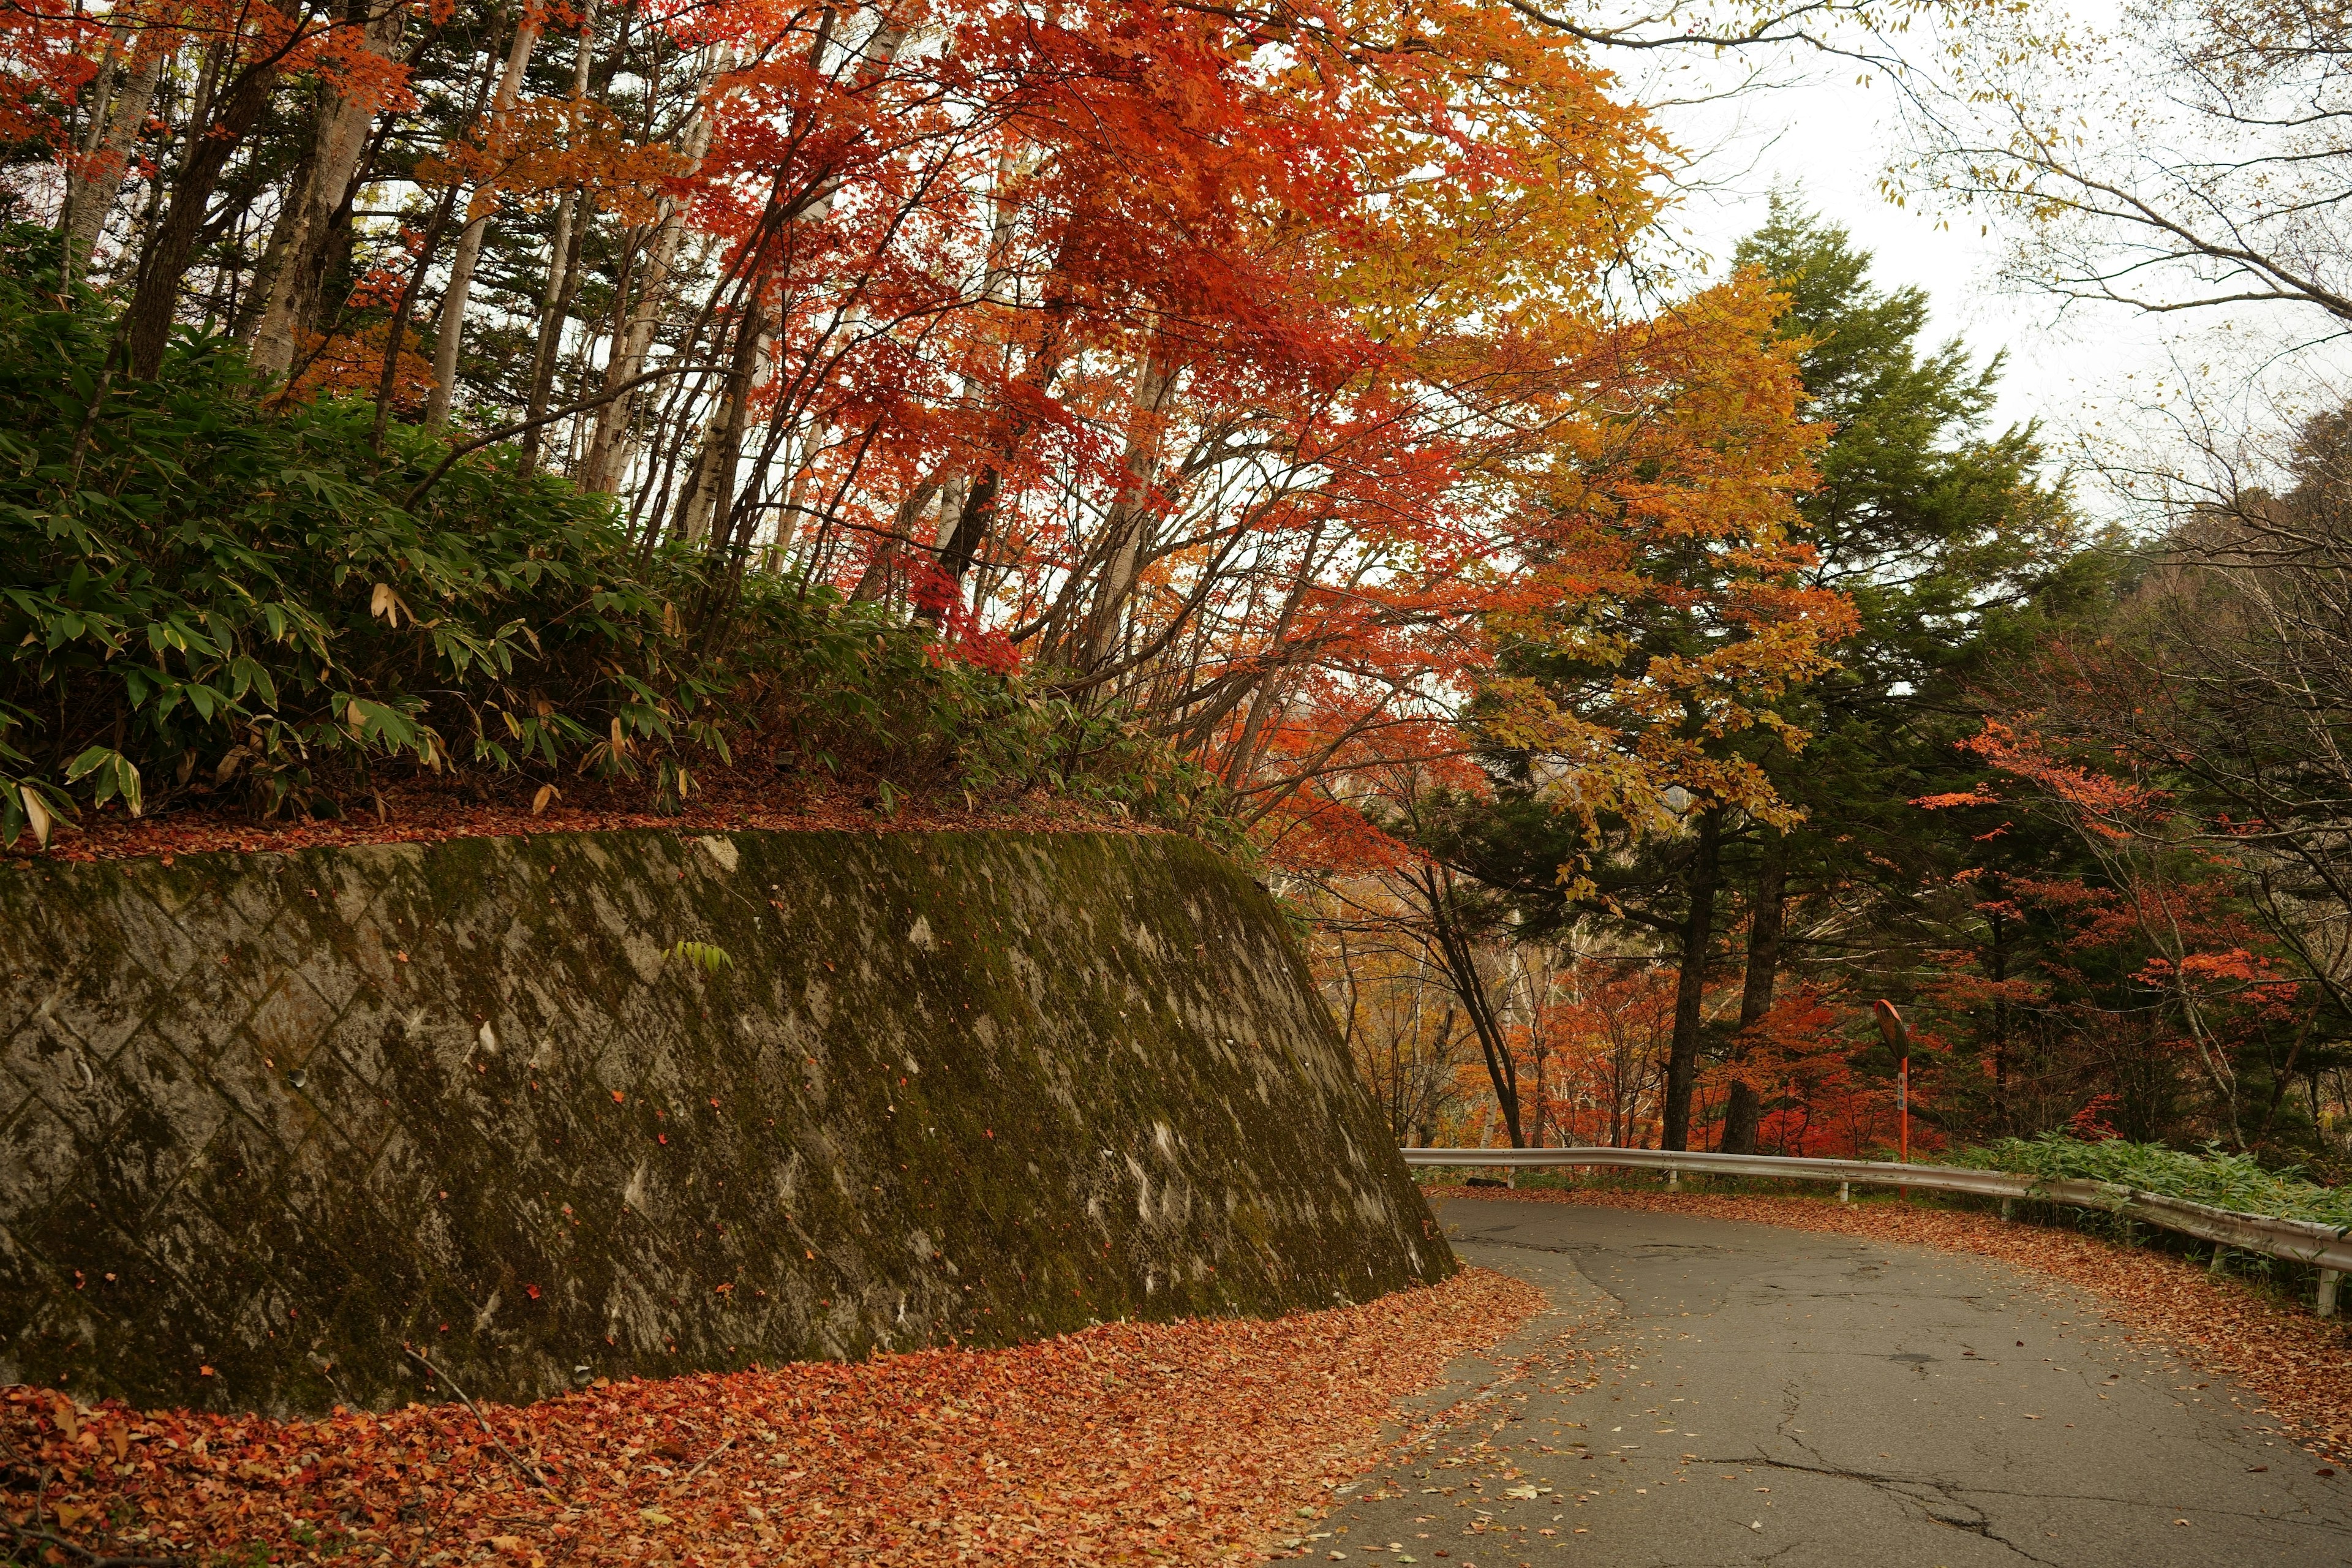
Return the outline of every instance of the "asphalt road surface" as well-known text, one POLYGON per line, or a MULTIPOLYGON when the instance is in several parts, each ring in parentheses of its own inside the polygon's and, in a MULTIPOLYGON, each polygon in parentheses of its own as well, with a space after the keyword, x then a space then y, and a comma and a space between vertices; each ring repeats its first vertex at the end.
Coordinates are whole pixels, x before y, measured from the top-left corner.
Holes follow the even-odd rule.
POLYGON ((1488 1361, 1457 1365, 1427 1406, 1473 1396, 1472 1413, 1366 1479, 1298 1542, 1307 1557, 1471 1568, 1580 1563, 1613 1567, 1959 1568, 2032 1563, 2091 1568, 2224 1564, 2242 1568, 2352 1563, 2352 1481, 2280 1435, 2251 1394, 2126 1338, 2085 1296, 1978 1258, 1758 1226, 1569 1205, 1458 1200, 1440 1211, 1462 1257, 1543 1287, 1552 1305, 1488 1361))

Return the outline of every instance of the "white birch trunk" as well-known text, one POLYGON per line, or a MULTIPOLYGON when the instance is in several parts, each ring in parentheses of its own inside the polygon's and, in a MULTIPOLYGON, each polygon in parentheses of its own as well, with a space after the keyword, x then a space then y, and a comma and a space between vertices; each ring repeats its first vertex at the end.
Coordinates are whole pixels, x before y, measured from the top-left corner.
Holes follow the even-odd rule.
POLYGON ((157 29, 141 28, 132 46, 131 61, 121 90, 107 97, 92 116, 78 168, 68 174, 64 228, 66 232, 65 277, 68 289, 86 268, 119 189, 131 148, 147 114, 168 51, 157 29))
MULTIPOLYGON (((313 323, 320 279, 316 276, 326 249, 331 221, 358 167, 378 106, 373 94, 335 94, 320 109, 314 161, 309 176, 292 195, 296 205, 290 233, 270 279, 268 300, 253 337, 251 362, 274 381, 289 375, 302 332, 313 323)), ((390 62, 399 51, 406 18, 405 0, 396 0, 367 23, 362 37, 366 52, 390 62)))
MULTIPOLYGON (((478 188, 469 203, 469 220, 462 233, 437 321, 433 389, 427 405, 425 426, 435 430, 447 423, 471 283, 496 202, 493 194, 478 188), (477 205, 483 208, 478 215, 470 210, 477 205)), ((488 123, 488 137, 495 142, 510 110, 539 36, 545 11, 536 0, 530 0, 517 30, 497 87, 488 123)))

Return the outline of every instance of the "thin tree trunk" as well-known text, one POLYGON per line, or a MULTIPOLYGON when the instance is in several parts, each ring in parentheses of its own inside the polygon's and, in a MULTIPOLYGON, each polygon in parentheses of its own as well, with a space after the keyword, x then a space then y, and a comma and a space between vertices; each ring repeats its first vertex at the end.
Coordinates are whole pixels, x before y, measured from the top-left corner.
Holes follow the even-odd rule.
MULTIPOLYGON (((744 271, 744 320, 726 395, 726 430, 710 472, 715 484, 709 531, 710 554, 727 564, 723 574, 713 574, 710 605, 715 610, 722 581, 729 595, 739 591, 756 525, 756 512, 740 502, 763 491, 783 427, 782 409, 747 481, 739 489, 736 482, 752 392, 783 323, 763 321, 764 297, 773 258, 764 252, 770 238, 793 224, 824 222, 841 187, 839 170, 793 201, 772 205, 772 214, 751 241, 752 251, 744 271)), ((868 82, 890 69, 907 30, 886 19, 870 40, 849 58, 859 61, 859 79, 868 82)), ((811 68, 823 71, 831 38, 830 12, 812 46, 811 68)))
MULTIPOLYGON (((580 283, 580 235, 574 232, 575 221, 583 233, 587 223, 583 192, 568 188, 561 197, 551 242, 549 275, 541 300, 540 330, 530 384, 526 419, 538 420, 547 412, 564 330, 580 283)), ((596 0, 588 0, 583 10, 573 68, 572 98, 576 104, 586 98, 591 73, 596 0)), ((524 436, 521 466, 526 475, 536 468, 545 427, 536 426, 524 436)))
MULTIPOLYGON (((482 212, 472 216, 461 233, 449 279, 439 309, 433 374, 435 384, 428 401, 425 423, 429 430, 446 425, 451 405, 471 284, 495 205, 495 197, 478 188, 472 200, 488 200, 482 212)), ((536 0, 530 0, 520 22, 496 89, 484 133, 493 145, 500 137, 540 33, 544 12, 536 0)))
MULTIPOLYGON (((460 192, 455 184, 446 187, 436 202, 420 243, 416 256, 388 328, 385 349, 380 371, 370 449, 381 453, 395 386, 401 351, 415 312, 416 303, 448 224, 456 210, 460 192)), ((473 104, 468 115, 469 123, 478 119, 492 86, 491 68, 487 64, 475 81, 473 104)))
MULTIPOLYGON (((669 281, 684 231, 684 204, 665 197, 653 237, 647 244, 642 282, 635 309, 616 336, 608 360, 604 385, 608 391, 630 384, 642 374, 668 293, 669 281)), ((628 467, 632 452, 627 435, 640 393, 633 390, 612 398, 601 406, 581 479, 585 489, 604 493, 614 492, 628 467)), ((708 151, 712 132, 708 106, 689 122, 683 138, 682 155, 688 172, 698 168, 708 151)))
MULTIPOLYGON (((903 500, 894 518, 890 532, 874 552, 849 596, 855 602, 880 601, 888 595, 908 546, 916 544, 915 531, 924 513, 946 486, 937 471, 919 482, 903 500)), ((788 523, 779 521, 779 534, 788 523)))
MULTIPOLYGON (((335 219, 356 176, 378 106, 373 96, 330 93, 320 106, 312 156, 289 201, 279 251, 268 269, 267 300, 253 334, 251 363, 274 381, 290 374, 302 334, 315 329, 326 259, 335 219)), ((362 35, 366 53, 387 62, 397 56, 406 20, 405 0, 396 0, 367 21, 362 35)))
POLYGON ((1144 544, 1153 471, 1157 467, 1164 422, 1160 409, 1177 376, 1177 365, 1156 331, 1147 347, 1134 388, 1117 488, 1105 520, 1102 574, 1096 600, 1078 630, 1066 661, 1076 673, 1088 673, 1102 665, 1116 640, 1124 608, 1137 584, 1144 544))
POLYGON ((1441 964, 1478 1038, 1511 1147, 1527 1146, 1521 1122, 1517 1063, 1476 968, 1475 949, 1454 908, 1450 879, 1442 871, 1425 870, 1421 875, 1423 890, 1428 903, 1441 964))
MULTIPOLYGON (((1002 496, 1005 474, 1016 462, 1029 427, 1028 419, 1015 416, 1002 430, 993 455, 973 482, 954 531, 942 543, 939 563, 942 572, 959 588, 987 546, 1002 496)), ((1074 303, 1066 295, 1050 291, 1041 309, 1041 341, 1025 374, 1029 392, 1040 400, 1046 397, 1070 348, 1062 326, 1074 303)), ((1058 253, 1048 275, 1059 279, 1064 259, 1058 253)))
POLYGON ((167 51, 157 29, 141 28, 137 34, 125 79, 119 91, 110 92, 112 61, 106 68, 100 103, 94 107, 79 162, 68 172, 65 222, 65 283, 68 295, 87 267, 128 164, 128 155, 148 114, 167 51))
MULTIPOLYGON (((146 37, 143 28, 135 32, 127 21, 118 20, 110 30, 106 48, 89 85, 90 98, 81 106, 89 117, 65 170, 65 193, 58 216, 58 229, 67 240, 63 260, 63 279, 68 294, 77 276, 75 245, 78 213, 101 191, 118 190, 121 165, 116 165, 117 185, 109 188, 103 179, 103 170, 91 166, 94 156, 104 147, 113 125, 112 116, 114 80, 126 39, 136 45, 146 37)), ((89 232, 92 241, 98 229, 94 224, 89 232)))
MULTIPOLYGON (((526 417, 534 421, 545 416, 553 399, 554 385, 562 360, 562 339, 583 280, 583 257, 588 221, 593 211, 593 204, 575 193, 567 193, 566 203, 577 202, 577 221, 560 223, 565 243, 558 261, 554 299, 542 300, 541 330, 535 353, 526 417)), ((525 478, 536 471, 551 426, 534 426, 522 437, 520 469, 525 478)), ((575 215, 568 212, 559 216, 570 221, 575 215)))
MULTIPOLYGON (((1766 842, 1751 904, 1749 935, 1734 1061, 1743 1061, 1753 1046, 1748 1034, 1769 1013, 1773 1002, 1780 957, 1786 896, 1786 840, 1777 835, 1766 842)), ((1721 1144, 1723 1152, 1744 1154, 1755 1153, 1760 1119, 1760 1094, 1746 1079, 1735 1077, 1730 1085, 1721 1144)))
POLYGON ((1710 807, 1701 815, 1689 872, 1687 913, 1684 927, 1675 1020, 1663 1112, 1660 1148, 1675 1151, 1687 1150, 1697 1070, 1706 964, 1712 940, 1714 903, 1719 877, 1721 808, 1710 807))
MULTIPOLYGON (((794 441, 786 490, 762 568, 771 575, 782 573, 784 559, 798 535, 814 479, 814 460, 824 443, 824 425, 813 409, 805 417, 794 441)), ((961 481, 952 481, 941 496, 940 515, 944 521, 961 501, 961 481)))
POLYGON ((1302 553, 1299 571, 1267 643, 1274 660, 1255 682, 1243 730, 1224 770, 1227 785, 1237 790, 1246 785, 1255 764, 1258 751, 1287 680, 1289 661, 1284 655, 1285 642, 1314 577, 1324 521, 1319 517, 1310 529, 1302 553))
POLYGON ((1990 1020, 1993 1092, 1993 1118, 1996 1132, 2005 1136, 2013 1132, 2010 1098, 2010 1020, 2006 992, 2008 963, 2007 921, 2003 914, 1990 914, 1990 974, 1996 987, 1990 1020))
MULTIPOLYGON (((230 317, 229 336, 247 346, 249 355, 256 342, 257 332, 272 299, 282 265, 307 209, 318 163, 317 132, 324 106, 317 104, 308 144, 289 176, 286 192, 268 239, 253 266, 250 279, 230 317)), ((233 251, 241 252, 245 241, 241 231, 229 241, 233 251)))
POLYGON ((763 272, 749 279, 728 376, 704 440, 679 521, 684 539, 696 543, 709 538, 717 548, 724 548, 732 534, 732 505, 750 401, 764 354, 767 334, 761 306, 763 272))
POLYGON ((415 260, 388 328, 386 348, 380 371, 370 448, 380 453, 396 385, 400 353, 425 273, 431 265, 456 201, 455 189, 444 193, 427 223, 415 260))
POLYGON ((225 169, 266 112, 280 72, 280 53, 250 62, 235 77, 217 118, 210 112, 217 72, 207 68, 207 82, 188 121, 189 153, 176 177, 169 208, 142 252, 133 298, 128 310, 126 342, 131 374, 141 380, 152 380, 162 365, 184 280, 204 226, 210 198, 225 169))

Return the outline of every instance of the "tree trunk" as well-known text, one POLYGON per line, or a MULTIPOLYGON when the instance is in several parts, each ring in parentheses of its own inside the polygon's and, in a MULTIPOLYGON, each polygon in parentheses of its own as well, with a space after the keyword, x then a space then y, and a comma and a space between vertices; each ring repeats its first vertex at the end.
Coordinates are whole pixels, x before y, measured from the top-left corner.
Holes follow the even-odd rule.
MULTIPOLYGON (((142 28, 137 33, 126 78, 120 90, 102 97, 94 110, 79 162, 68 172, 65 231, 65 282, 68 294, 90 259, 127 166, 129 153, 146 118, 167 50, 157 29, 142 28)), ((101 78, 101 93, 111 83, 101 78)))
POLYGON ((188 124, 189 153, 176 178, 168 210, 141 254, 135 293, 127 312, 127 351, 131 375, 152 381, 160 368, 175 315, 180 290, 204 226, 209 200, 225 169, 267 110, 280 71, 282 54, 250 62, 234 79, 217 118, 210 113, 211 92, 200 92, 205 110, 192 114, 188 124))
MULTIPOLYGON (((253 334, 251 363, 274 381, 290 375, 302 335, 315 328, 333 223, 357 174, 378 105, 373 96, 329 92, 320 106, 311 158, 288 205, 282 239, 268 276, 267 300, 253 334)), ((393 60, 399 49, 406 17, 405 4, 394 4, 368 19, 362 36, 366 52, 381 60, 393 60)))
POLYGON ((1674 1028, 1668 1066, 1660 1148, 1674 1151, 1687 1150, 1697 1071, 1706 964, 1713 933, 1714 903, 1719 876, 1721 807, 1711 807, 1702 813, 1688 873, 1688 908, 1684 928, 1674 1028))
POLYGON ((1990 974, 1996 987, 1990 1019, 1991 1037, 1990 1054, 1991 1061, 1993 1121, 1996 1131, 2002 1136, 2013 1133, 2010 1100, 2009 1012, 2005 991, 2008 965, 2007 921, 2000 913, 1990 914, 1990 974))
MULTIPOLYGON (((954 530, 942 543, 938 563, 942 572, 959 588, 987 546, 1007 471, 1016 462, 1030 425, 1026 418, 1014 416, 1001 429, 992 456, 974 479, 954 530)), ((1065 257, 1058 252, 1047 272, 1052 280, 1041 309, 1041 337, 1024 376, 1029 392, 1041 402, 1046 397, 1070 347, 1062 327, 1074 304, 1061 287, 1065 257)))
POLYGON ((229 336, 247 347, 249 357, 256 342, 257 330, 275 294, 275 284, 305 212, 318 162, 317 133, 325 105, 315 105, 309 142, 287 178, 287 189, 268 238, 230 316, 229 336))
POLYGON ((1096 600, 1079 628, 1066 661, 1075 672, 1087 673, 1103 664, 1116 641, 1124 606, 1138 581, 1146 532, 1152 476, 1158 462, 1162 427, 1161 407, 1177 375, 1177 366, 1156 331, 1147 348, 1134 389, 1117 488, 1105 519, 1102 574, 1096 600))
POLYGON ((972 566, 989 531, 1001 487, 1002 473, 998 465, 989 464, 971 485, 954 528, 940 547, 940 565, 948 577, 959 584, 972 566))
MULTIPOLYGON (((549 273, 541 301, 540 329, 528 394, 526 419, 537 420, 547 413, 564 331, 579 286, 581 241, 586 226, 586 203, 581 191, 567 188, 561 197, 551 247, 549 273)), ((573 69, 572 98, 575 103, 585 99, 591 77, 596 0, 589 0, 582 11, 573 69)), ((521 469, 527 475, 537 468, 546 427, 535 426, 523 435, 521 469)))
MULTIPOLYGON (((566 193, 558 222, 559 255, 550 279, 551 297, 542 296, 541 332, 536 347, 527 401, 526 419, 538 420, 546 416, 553 400, 554 384, 562 359, 562 340, 583 279, 582 258, 592 205, 577 193, 566 193)), ((522 435, 520 472, 526 478, 537 470, 551 426, 534 425, 522 435)))
POLYGON ((1319 518, 1311 527, 1303 549, 1298 574, 1266 644, 1275 653, 1252 687, 1243 731, 1222 769, 1228 786, 1237 790, 1247 786, 1266 729, 1290 684, 1290 661, 1283 653, 1288 634, 1314 577, 1325 521, 1319 518))
POLYGON ((1422 872, 1422 887, 1430 912, 1441 964, 1478 1038, 1512 1148, 1527 1146, 1521 1122, 1517 1063, 1476 969, 1475 950, 1454 906, 1450 879, 1441 871, 1422 872))
MULTIPOLYGON (((889 534, 877 546, 854 587, 849 598, 859 603, 883 600, 893 591, 894 580, 902 570, 907 551, 919 542, 915 535, 925 513, 946 487, 937 470, 919 482, 903 500, 894 518, 889 534)), ((789 522, 779 520, 779 536, 789 522)))
MULTIPOLYGON (((478 188, 472 200, 488 199, 481 214, 472 215, 462 232, 437 319, 433 389, 429 396, 425 423, 429 430, 446 425, 454 395, 457 370, 472 279, 495 206, 495 197, 478 188)), ((500 137, 537 40, 545 12, 535 2, 526 6, 501 72, 485 130, 486 140, 494 142, 500 137)))
MULTIPOLYGON (((1735 1061, 1744 1060, 1752 1046, 1748 1032, 1769 1012, 1774 996, 1780 957, 1786 895, 1786 842, 1777 836, 1767 842, 1753 896, 1735 1061)), ((1730 1086, 1720 1149, 1727 1153, 1755 1154, 1760 1115, 1760 1095, 1754 1086, 1744 1079, 1735 1078, 1730 1086)))
POLYGON ((764 353, 766 336, 761 306, 763 275, 756 274, 748 280, 727 376, 705 434, 678 516, 678 534, 690 543, 711 540, 723 550, 731 536, 732 506, 750 401, 764 353))
MULTIPOLYGON (((628 384, 642 374, 668 293, 669 282, 684 232, 684 204, 665 196, 653 236, 646 245, 643 279, 634 309, 614 338, 603 385, 607 392, 628 384)), ((642 389, 631 389, 601 404, 581 479, 583 488, 605 494, 616 489, 633 457, 627 432, 642 389)), ((688 124, 680 148, 688 172, 698 169, 712 138, 711 118, 707 106, 688 124)))

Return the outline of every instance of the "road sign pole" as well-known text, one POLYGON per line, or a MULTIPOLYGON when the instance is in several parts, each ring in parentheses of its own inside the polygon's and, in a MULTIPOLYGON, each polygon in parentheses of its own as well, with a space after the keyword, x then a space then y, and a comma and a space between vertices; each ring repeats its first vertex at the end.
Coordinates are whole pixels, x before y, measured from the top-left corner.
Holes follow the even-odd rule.
POLYGON ((1908 1164, 1908 1116, 1907 1095, 1909 1041, 1907 1027, 1895 1005, 1882 997, 1874 1003, 1873 1010, 1883 1038, 1898 1058, 1897 1091, 1899 1156, 1901 1163, 1908 1164))

